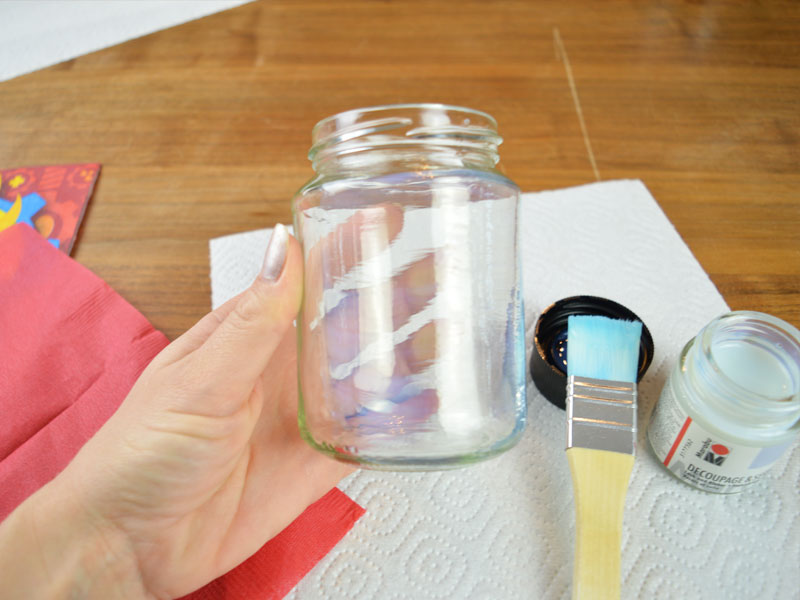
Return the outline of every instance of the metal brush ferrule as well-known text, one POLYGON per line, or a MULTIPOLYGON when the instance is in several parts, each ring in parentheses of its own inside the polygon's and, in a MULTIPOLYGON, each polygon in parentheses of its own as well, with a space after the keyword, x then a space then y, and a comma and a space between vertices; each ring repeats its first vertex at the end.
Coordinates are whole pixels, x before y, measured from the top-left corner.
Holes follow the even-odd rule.
POLYGON ((567 382, 567 397, 566 401, 567 421, 567 449, 577 447, 611 451, 628 454, 634 454, 637 428, 637 388, 635 383, 611 381, 569 375, 567 382))

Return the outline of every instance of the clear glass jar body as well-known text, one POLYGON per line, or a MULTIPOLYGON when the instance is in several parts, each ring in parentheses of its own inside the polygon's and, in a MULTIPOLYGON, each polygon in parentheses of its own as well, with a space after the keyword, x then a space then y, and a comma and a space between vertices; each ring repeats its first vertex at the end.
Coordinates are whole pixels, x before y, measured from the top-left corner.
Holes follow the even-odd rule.
POLYGON ((735 493, 752 484, 778 460, 800 433, 800 332, 792 326, 770 315, 747 311, 727 313, 709 323, 682 351, 678 363, 665 384, 648 428, 648 440, 657 457, 679 479, 697 488, 716 493, 735 493))
POLYGON ((439 105, 399 105, 349 111, 322 121, 315 127, 310 157, 318 175, 299 191, 293 202, 295 231, 304 248, 305 273, 303 305, 299 317, 299 423, 302 435, 313 447, 338 459, 373 468, 409 470, 446 469, 488 458, 513 446, 522 434, 525 420, 525 341, 517 247, 518 187, 494 169, 499 139, 493 118, 481 112, 439 105))

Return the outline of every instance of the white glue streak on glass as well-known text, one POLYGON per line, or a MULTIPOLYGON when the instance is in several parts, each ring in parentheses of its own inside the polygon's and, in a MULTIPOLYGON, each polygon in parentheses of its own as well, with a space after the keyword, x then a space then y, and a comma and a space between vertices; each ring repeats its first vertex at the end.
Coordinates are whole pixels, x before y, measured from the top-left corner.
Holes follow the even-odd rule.
POLYGON ((435 259, 436 279, 439 285, 438 300, 447 311, 446 316, 436 321, 436 372, 439 396, 439 418, 442 429, 463 434, 481 427, 481 403, 476 395, 478 388, 475 378, 476 363, 473 325, 474 321, 473 309, 471 256, 473 249, 471 244, 470 227, 479 225, 472 224, 470 218, 470 197, 468 187, 445 185, 432 188, 432 203, 435 208, 431 232, 437 248, 435 259))
POLYGON ((363 351, 359 356, 360 364, 354 380, 356 387, 362 391, 380 394, 386 391, 391 383, 395 365, 394 343, 391 336, 385 333, 393 331, 393 294, 391 280, 391 259, 388 251, 389 243, 387 226, 384 221, 380 220, 372 223, 368 221, 360 230, 360 247, 363 254, 374 258, 365 262, 362 268, 365 278, 364 284, 357 288, 358 306, 359 348, 371 348, 371 355, 368 360, 362 357, 363 351))

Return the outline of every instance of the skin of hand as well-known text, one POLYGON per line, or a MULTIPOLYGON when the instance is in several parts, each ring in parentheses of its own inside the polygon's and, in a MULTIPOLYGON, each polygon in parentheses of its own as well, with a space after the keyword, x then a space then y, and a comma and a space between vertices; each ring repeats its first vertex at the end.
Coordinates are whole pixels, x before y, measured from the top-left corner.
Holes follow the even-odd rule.
POLYGON ((177 598, 200 587, 241 563, 354 469, 312 450, 301 438, 297 424, 296 334, 292 323, 300 305, 302 290, 302 253, 298 242, 280 225, 274 231, 261 274, 249 289, 214 311, 162 351, 144 371, 120 407, 59 476, 23 503, 0 528, 0 571, 19 573, 5 588, 13 598, 15 578, 20 597, 177 598), (48 596, 26 591, 26 585, 42 585, 49 581, 48 596))

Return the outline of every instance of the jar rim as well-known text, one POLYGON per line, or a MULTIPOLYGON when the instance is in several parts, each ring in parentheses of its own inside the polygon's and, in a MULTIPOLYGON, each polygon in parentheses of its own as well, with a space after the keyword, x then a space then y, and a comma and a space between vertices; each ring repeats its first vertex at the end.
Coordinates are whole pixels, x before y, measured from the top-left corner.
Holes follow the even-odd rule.
POLYGON ((800 332, 790 324, 771 315, 754 311, 734 311, 720 316, 705 327, 699 338, 701 352, 714 374, 718 384, 730 394, 749 404, 754 403, 758 404, 758 409, 778 414, 800 415, 800 362, 797 357, 800 356, 800 332), (728 333, 745 333, 746 328, 751 328, 753 332, 763 334, 767 332, 781 338, 782 343, 790 347, 785 348, 779 344, 776 344, 786 356, 787 361, 793 365, 792 372, 786 374, 791 378, 792 388, 784 397, 778 397, 755 390, 733 377, 729 371, 720 365, 718 349, 715 353, 715 343, 719 342, 718 336, 728 333), (789 356, 790 351, 794 351, 794 356, 789 356))
POLYGON ((441 110, 472 114, 486 119, 492 126, 495 131, 497 128, 497 121, 493 116, 486 112, 480 110, 458 105, 454 105, 442 103, 396 103, 356 108, 339 112, 319 120, 312 129, 312 140, 317 143, 317 133, 327 124, 346 117, 362 113, 374 113, 382 111, 416 109, 441 110))
POLYGON ((307 156, 315 165, 328 156, 381 148, 397 148, 423 144, 431 147, 459 149, 485 154, 494 165, 497 161, 497 147, 503 142, 497 131, 497 121, 489 113, 467 107, 437 103, 403 103, 357 108, 334 114, 319 121, 312 130, 312 145, 307 156))

